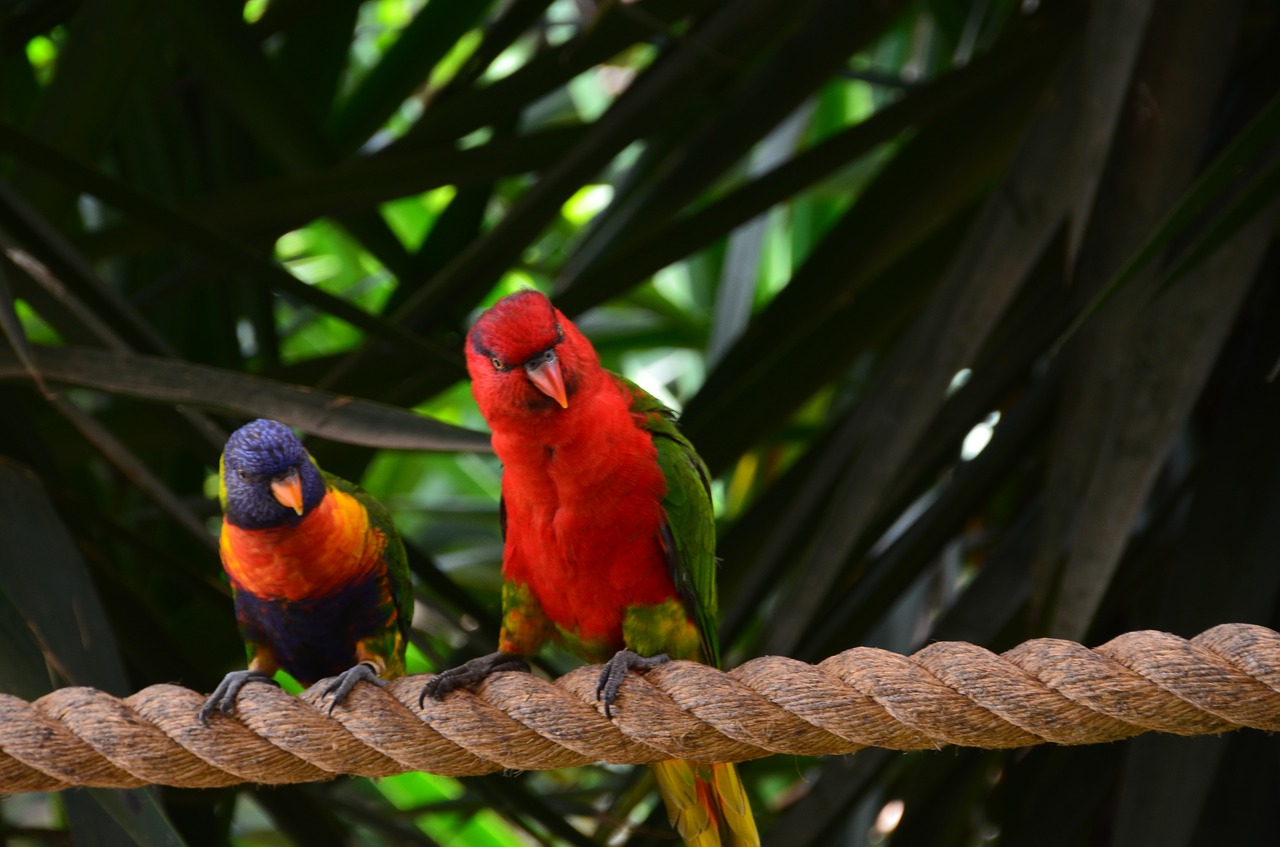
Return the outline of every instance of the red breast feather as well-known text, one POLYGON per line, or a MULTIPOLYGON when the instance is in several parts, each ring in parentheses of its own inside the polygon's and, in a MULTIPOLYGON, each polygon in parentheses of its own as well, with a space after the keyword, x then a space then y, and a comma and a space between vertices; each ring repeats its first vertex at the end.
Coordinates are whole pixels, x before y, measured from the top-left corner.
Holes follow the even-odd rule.
POLYGON ((350 495, 329 488, 323 500, 295 525, 260 529, 241 529, 224 520, 220 545, 224 567, 237 590, 248 590, 259 598, 298 600, 331 594, 385 566, 382 560, 387 538, 370 526, 367 511, 350 495))

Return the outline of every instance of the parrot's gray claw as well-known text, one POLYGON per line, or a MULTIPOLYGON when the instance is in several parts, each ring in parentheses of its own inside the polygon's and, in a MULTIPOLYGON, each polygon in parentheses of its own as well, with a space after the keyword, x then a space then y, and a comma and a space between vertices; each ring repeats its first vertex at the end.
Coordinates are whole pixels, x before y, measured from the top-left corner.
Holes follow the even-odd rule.
POLYGON ((369 662, 360 662, 354 666, 333 679, 323 692, 324 696, 333 695, 328 711, 330 715, 336 706, 343 702, 358 682, 366 681, 381 687, 386 686, 386 681, 380 678, 374 665, 369 662))
POLYGON ((606 717, 612 718, 611 708, 616 699, 625 676, 631 670, 648 670, 671 661, 666 654, 657 654, 651 657, 644 657, 628 649, 624 649, 617 652, 604 666, 597 683, 596 698, 603 702, 606 717))
POLYGON ((425 684, 419 697, 419 708, 423 707, 427 698, 439 699, 449 692, 461 688, 470 688, 496 672, 515 671, 529 672, 529 665, 517 655, 498 651, 487 655, 472 659, 459 666, 443 671, 425 684))
POLYGON ((247 683, 258 682, 278 685, 270 674, 256 670, 242 670, 228 673, 205 702, 198 713, 198 718, 203 725, 208 726, 209 719, 215 711, 229 716, 233 713, 239 692, 247 683))

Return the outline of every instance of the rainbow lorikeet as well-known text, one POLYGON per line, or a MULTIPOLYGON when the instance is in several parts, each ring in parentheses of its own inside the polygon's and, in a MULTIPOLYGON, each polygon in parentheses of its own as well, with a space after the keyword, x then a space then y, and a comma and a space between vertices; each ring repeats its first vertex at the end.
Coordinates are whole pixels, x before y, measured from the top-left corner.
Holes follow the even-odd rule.
MULTIPOLYGON (((466 356, 475 399, 492 430, 492 444, 505 469, 502 483, 503 563, 503 617, 498 651, 443 673, 427 684, 423 698, 474 684, 494 671, 526 668, 522 660, 552 638, 586 661, 606 662, 597 691, 608 714, 629 669, 648 669, 673 657, 717 664, 714 520, 707 468, 674 424, 672 412, 633 383, 604 369, 588 339, 538 291, 526 290, 507 296, 481 316, 467 337, 466 356)), ((688 845, 758 845, 759 839, 746 793, 732 764, 702 765, 673 759, 653 766, 671 821, 688 845)))
POLYGON ((232 433, 220 460, 219 497, 224 512, 220 544, 221 560, 233 589, 238 626, 247 648, 249 669, 228 673, 199 712, 204 723, 215 709, 229 715, 241 688, 249 682, 273 682, 273 673, 282 668, 305 686, 327 677, 337 677, 324 693, 333 695, 331 710, 363 679, 379 685, 406 672, 404 659, 413 609, 413 598, 405 551, 387 509, 358 486, 320 470, 293 432, 280 422, 258 419, 232 433))

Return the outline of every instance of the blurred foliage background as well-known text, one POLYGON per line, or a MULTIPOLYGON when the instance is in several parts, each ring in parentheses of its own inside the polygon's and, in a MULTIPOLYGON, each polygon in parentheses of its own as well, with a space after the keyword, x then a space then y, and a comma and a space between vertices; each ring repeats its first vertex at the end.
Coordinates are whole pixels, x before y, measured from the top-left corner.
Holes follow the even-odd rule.
MULTIPOLYGON (((418 601, 412 670, 440 668, 493 649, 498 608, 499 474, 463 376, 460 342, 476 310, 522 285, 546 289, 595 341, 605 361, 672 404, 717 478, 723 635, 729 664, 770 652, 814 661, 860 643, 908 652, 935 639, 964 639, 998 651, 1043 634, 1097 643, 1126 630, 1158 627, 1189 637, 1221 621, 1276 625, 1280 576, 1280 256, 1275 245, 1280 152, 1280 24, 1275 3, 1126 0, 601 0, 10 0, 0 5, 0 329, 0 690, 31 698, 62 684, 91 684, 120 695, 166 680, 205 690, 244 661, 213 542, 218 512, 204 485, 229 430, 251 416, 276 417, 301 428, 322 466, 361 483, 393 508, 412 555, 418 601)), ((898 754, 873 750, 829 761, 776 757, 742 767, 768 845, 1264 844, 1279 841, 1277 739, 1242 731, 1220 738, 1147 737, 1100 747, 898 754)), ((456 781, 422 774, 275 789, 84 791, 3 799, 0 820, 7 844, 480 845, 674 843, 644 769, 597 767, 456 781)))

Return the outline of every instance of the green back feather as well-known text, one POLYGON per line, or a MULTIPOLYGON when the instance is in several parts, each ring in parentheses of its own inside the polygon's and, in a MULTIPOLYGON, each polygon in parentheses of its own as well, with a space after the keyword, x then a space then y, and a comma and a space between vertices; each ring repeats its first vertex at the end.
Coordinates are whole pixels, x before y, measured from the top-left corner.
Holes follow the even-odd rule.
POLYGON ((625 377, 614 374, 619 383, 631 394, 631 411, 644 414, 645 420, 642 427, 652 435, 667 486, 667 493, 662 502, 673 547, 668 553, 671 575, 685 606, 698 628, 708 664, 718 665, 716 568, 714 515, 711 498, 709 472, 689 441, 677 429, 674 412, 625 377))
POLYGON ((370 494, 358 486, 342 478, 321 470, 322 475, 330 488, 350 495, 367 510, 371 525, 383 533, 387 540, 384 552, 393 597, 398 613, 398 624, 406 644, 409 637, 414 602, 411 579, 405 549, 395 528, 390 511, 370 494))

